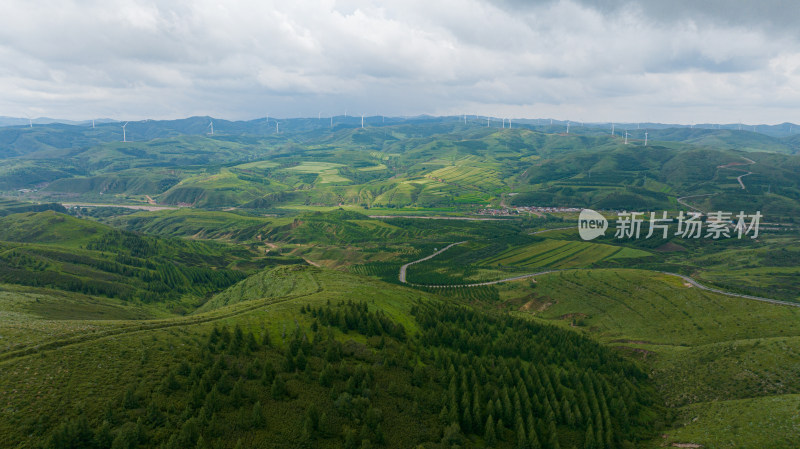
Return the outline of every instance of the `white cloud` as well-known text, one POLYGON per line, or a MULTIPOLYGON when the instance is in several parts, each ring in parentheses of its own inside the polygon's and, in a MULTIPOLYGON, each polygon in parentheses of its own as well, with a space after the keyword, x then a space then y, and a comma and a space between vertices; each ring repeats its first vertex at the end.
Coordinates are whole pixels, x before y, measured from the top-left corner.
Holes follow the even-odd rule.
POLYGON ((683 11, 665 11, 658 1, 631 2, 608 0, 587 5, 577 1, 493 2, 471 0, 343 1, 324 0, 304 2, 180 0, 170 2, 69 0, 6 3, 0 26, 0 115, 38 114, 68 118, 115 116, 122 118, 165 118, 207 113, 228 118, 249 118, 269 113, 274 116, 341 114, 347 107, 352 112, 396 114, 475 112, 511 116, 549 116, 599 121, 622 120, 699 121, 800 121, 800 81, 797 32, 776 33, 773 28, 789 22, 779 8, 747 9, 741 18, 731 5, 716 17, 713 10, 681 4, 683 11))

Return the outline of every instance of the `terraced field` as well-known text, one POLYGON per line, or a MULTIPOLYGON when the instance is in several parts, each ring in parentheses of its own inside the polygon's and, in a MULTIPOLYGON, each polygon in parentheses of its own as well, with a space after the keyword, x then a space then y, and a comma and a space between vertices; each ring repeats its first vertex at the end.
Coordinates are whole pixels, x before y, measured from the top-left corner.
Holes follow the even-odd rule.
POLYGON ((486 190, 499 188, 503 186, 502 182, 499 178, 499 172, 489 168, 458 165, 453 165, 433 171, 428 175, 429 177, 441 179, 448 183, 463 185, 486 190))
POLYGON ((339 174, 338 169, 345 166, 344 165, 335 163, 325 162, 306 162, 302 162, 296 166, 285 169, 292 172, 308 174, 319 174, 317 181, 322 184, 329 183, 347 183, 351 180, 340 175, 339 174))
POLYGON ((650 254, 645 251, 594 243, 547 239, 527 246, 510 249, 490 258, 484 260, 481 264, 493 266, 516 266, 528 268, 572 268, 590 265, 604 260, 618 258, 630 258, 643 257, 650 254))

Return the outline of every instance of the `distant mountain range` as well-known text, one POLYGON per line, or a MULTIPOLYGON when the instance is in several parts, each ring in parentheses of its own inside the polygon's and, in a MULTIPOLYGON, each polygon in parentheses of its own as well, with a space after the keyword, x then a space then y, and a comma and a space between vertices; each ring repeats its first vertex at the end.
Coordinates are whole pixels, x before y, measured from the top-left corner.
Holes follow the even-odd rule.
MULTIPOLYGON (((243 121, 232 121, 205 116, 195 116, 187 118, 172 120, 142 120, 129 122, 137 124, 147 124, 151 127, 172 129, 181 133, 191 133, 202 134, 208 132, 209 122, 214 121, 215 131, 224 131, 229 134, 248 134, 256 128, 268 125, 274 128, 276 123, 291 124, 293 129, 305 131, 314 127, 331 127, 331 117, 315 118, 261 118, 243 121), (297 127, 298 123, 305 125, 297 127)), ((789 122, 774 125, 737 123, 719 124, 712 123, 690 124, 677 124, 650 122, 622 122, 613 124, 616 133, 634 130, 657 130, 677 128, 704 130, 735 130, 748 131, 775 137, 785 137, 793 135, 800 135, 800 125, 789 122)), ((506 118, 489 117, 489 126, 518 126, 522 125, 528 128, 564 128, 564 133, 568 123, 572 132, 578 132, 583 128, 611 132, 612 123, 585 122, 562 120, 547 118, 525 119, 511 119, 511 125, 506 118)), ((377 126, 427 122, 463 120, 465 116, 440 116, 421 115, 408 117, 371 116, 364 117, 365 125, 373 127, 377 126)), ((0 116, 0 127, 14 127, 34 125, 48 125, 59 124, 77 126, 91 126, 92 119, 79 121, 46 117, 26 118, 0 116)), ((339 115, 333 118, 333 126, 360 127, 361 117, 339 115)), ((94 125, 122 123, 122 121, 106 118, 94 119, 94 125)), ((487 122, 487 116, 466 115, 467 120, 487 122)))

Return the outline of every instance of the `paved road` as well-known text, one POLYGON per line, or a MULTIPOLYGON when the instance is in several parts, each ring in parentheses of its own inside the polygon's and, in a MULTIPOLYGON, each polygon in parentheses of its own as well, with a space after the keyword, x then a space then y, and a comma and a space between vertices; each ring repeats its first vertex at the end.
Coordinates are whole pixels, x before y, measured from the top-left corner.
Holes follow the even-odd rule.
MULTIPOLYGON (((733 170, 744 171, 743 169, 735 168, 736 166, 747 165, 751 165, 756 164, 756 162, 748 158, 742 156, 742 159, 746 160, 748 164, 736 163, 732 163, 725 165, 719 166, 716 168, 725 168, 733 170)), ((749 171, 745 174, 741 175, 736 178, 743 190, 746 190, 746 187, 742 180, 743 177, 753 174, 754 173, 749 171)))
MULTIPOLYGON (((399 281, 402 283, 408 283, 406 280, 406 274, 408 266, 421 262, 428 260, 456 245, 458 245, 467 242, 463 241, 461 242, 453 243, 439 250, 428 256, 423 258, 406 264, 401 267, 399 273, 399 281)), ((409 285, 415 285, 414 283, 409 285)))
POLYGON ((696 207, 692 206, 687 203, 682 200, 684 200, 688 198, 692 198, 708 196, 717 195, 715 194, 699 194, 701 195, 696 195, 688 196, 677 198, 677 202, 682 205, 698 212, 704 213, 704 211, 696 207))
POLYGON ((142 205, 133 205, 111 204, 76 203, 61 203, 65 208, 78 207, 84 207, 88 208, 97 207, 110 207, 123 208, 135 210, 155 211, 162 210, 175 210, 181 208, 177 206, 142 205))
POLYGON ((749 175, 753 174, 752 172, 748 172, 745 174, 741 175, 737 177, 737 180, 741 186, 742 190, 746 190, 745 184, 743 183, 742 178, 749 175))
POLYGON ((776 304, 796 307, 800 307, 800 304, 791 302, 772 299, 724 291, 719 289, 708 287, 699 283, 695 280, 687 276, 675 273, 667 272, 660 272, 660 273, 678 277, 698 288, 703 290, 725 295, 730 296, 748 299, 776 304))
POLYGON ((376 218, 380 219, 397 218, 425 219, 453 220, 478 221, 505 221, 509 219, 515 217, 507 216, 510 218, 480 218, 449 216, 420 216, 398 215, 369 215, 369 218, 376 218))
MULTIPOLYGON (((463 241, 451 244, 440 250, 424 258, 405 264, 400 268, 399 279, 401 283, 417 287, 436 288, 461 287, 473 287, 491 285, 524 279, 542 275, 575 270, 575 269, 562 270, 556 269, 521 275, 516 276, 499 280, 468 284, 436 285, 432 285, 416 284, 407 282, 406 275, 407 267, 413 264, 425 261, 430 259, 452 247, 467 242, 463 241)), ((678 277, 695 287, 707 291, 728 296, 737 297, 780 305, 795 307, 800 307, 800 303, 795 303, 773 299, 724 291, 719 289, 708 287, 687 276, 675 273, 660 271, 655 271, 658 273, 678 277)))

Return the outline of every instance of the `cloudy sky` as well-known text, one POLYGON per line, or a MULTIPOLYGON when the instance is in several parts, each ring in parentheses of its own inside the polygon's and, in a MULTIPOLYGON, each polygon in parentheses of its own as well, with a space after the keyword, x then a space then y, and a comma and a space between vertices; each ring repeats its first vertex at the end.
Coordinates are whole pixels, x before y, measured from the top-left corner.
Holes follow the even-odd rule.
POLYGON ((231 119, 250 119, 266 115, 284 117, 351 114, 356 115, 476 114, 510 117, 546 117, 585 121, 738 122, 757 123, 800 122, 800 10, 794 1, 697 0, 527 0, 269 1, 173 0, 169 1, 67 0, 2 1, 0 9, 0 115, 81 119, 107 117, 120 119, 167 118, 207 115, 231 119))

